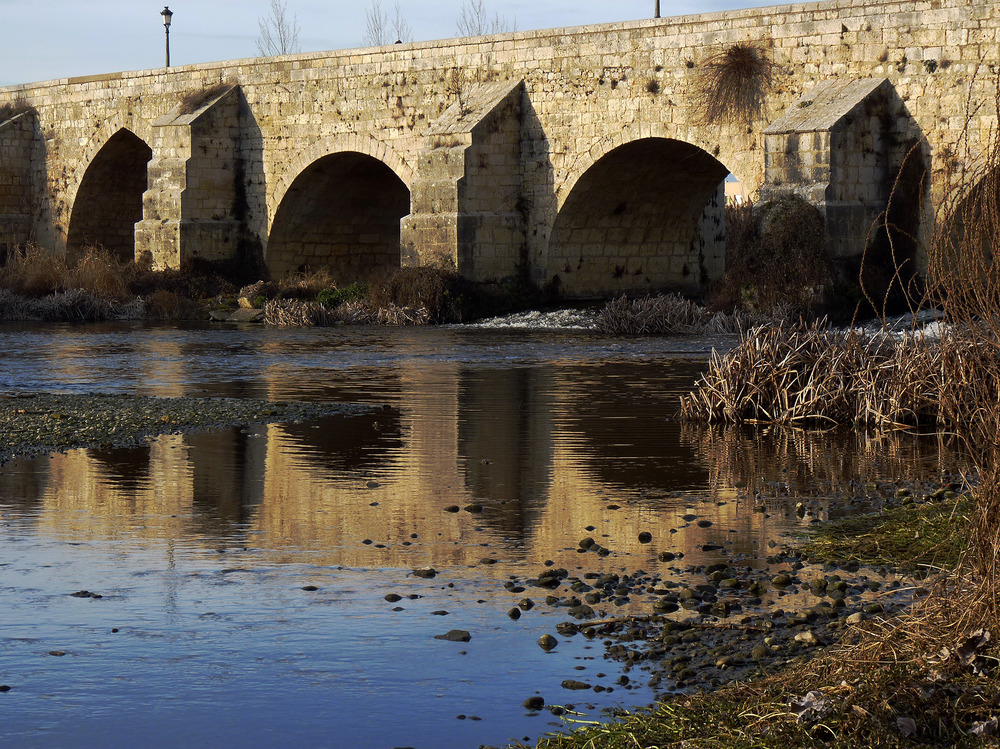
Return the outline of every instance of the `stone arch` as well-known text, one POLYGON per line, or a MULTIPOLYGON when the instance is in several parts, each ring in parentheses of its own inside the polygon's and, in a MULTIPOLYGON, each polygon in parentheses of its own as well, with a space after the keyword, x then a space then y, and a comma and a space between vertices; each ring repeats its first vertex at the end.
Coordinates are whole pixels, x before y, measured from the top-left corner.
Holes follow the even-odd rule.
POLYGON ((66 255, 71 260, 78 258, 87 246, 100 246, 123 260, 133 260, 135 252, 135 225, 143 218, 143 194, 147 188, 147 166, 152 157, 152 150, 146 141, 128 128, 121 127, 104 139, 100 146, 87 161, 81 177, 76 182, 70 205, 71 209, 66 245, 66 255))
POLYGON ((579 180, 599 161, 613 151, 632 142, 644 139, 680 140, 712 154, 716 159, 730 167, 753 193, 759 188, 758 170, 744 158, 744 154, 723 147, 722 143, 713 144, 703 139, 700 129, 692 127, 680 131, 663 123, 642 123, 629 125, 596 141, 588 150, 581 152, 569 166, 556 176, 556 208, 560 211, 579 180))
POLYGON ((75 170, 71 179, 66 188, 66 205, 73 207, 80 187, 88 169, 97 155, 112 137, 124 129, 135 135, 147 144, 153 144, 153 128, 148 122, 132 113, 125 114, 117 112, 105 120, 84 147, 76 161, 79 165, 75 170))
POLYGON ((719 159, 697 145, 675 138, 649 135, 630 140, 626 133, 606 138, 593 147, 557 190, 558 209, 549 237, 545 273, 547 277, 559 275, 561 291, 569 297, 604 296, 630 291, 672 288, 694 291, 722 273, 724 262, 724 180, 731 171, 719 159))
POLYGON ((318 141, 302 152, 284 168, 277 173, 272 181, 274 188, 269 191, 268 210, 268 234, 272 228, 277 210, 294 181, 312 164, 327 156, 348 152, 355 152, 369 156, 387 165, 410 190, 414 180, 414 169, 391 145, 367 136, 352 133, 318 141))
POLYGON ((410 188, 413 172, 389 149, 372 140, 352 139, 365 150, 316 148, 307 156, 286 173, 277 192, 265 255, 265 261, 272 275, 280 275, 306 268, 327 268, 339 284, 365 281, 384 269, 400 267, 400 220, 410 212, 410 188))

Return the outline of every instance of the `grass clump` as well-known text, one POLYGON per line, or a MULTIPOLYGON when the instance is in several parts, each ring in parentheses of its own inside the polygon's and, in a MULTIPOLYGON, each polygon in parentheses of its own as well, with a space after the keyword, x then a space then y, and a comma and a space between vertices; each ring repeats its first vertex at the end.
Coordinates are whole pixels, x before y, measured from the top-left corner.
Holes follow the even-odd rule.
POLYGON ((19 115, 29 112, 33 112, 34 109, 23 96, 19 96, 14 101, 0 105, 0 124, 8 121, 19 115))
POLYGON ((766 50, 750 42, 740 42, 709 56, 697 67, 695 105, 709 124, 736 123, 750 126, 764 115, 767 95, 773 85, 775 64, 768 57, 766 50))
POLYGON ((700 305, 677 294, 670 294, 632 299, 622 296, 607 303, 598 314, 596 324, 597 330, 610 335, 705 335, 737 333, 763 321, 762 319, 738 310, 732 313, 717 312, 713 313, 700 305))
POLYGON ((192 114, 208 102, 226 92, 234 84, 225 82, 219 83, 186 93, 181 99, 178 110, 178 115, 187 115, 192 114))
POLYGON ((781 324, 753 329, 725 356, 714 355, 696 389, 681 399, 681 418, 724 423, 765 423, 791 425, 869 425, 883 429, 959 426, 963 400, 972 395, 978 381, 960 374, 971 372, 982 363, 984 351, 952 338, 941 341, 917 334, 897 338, 831 330, 823 320, 815 323, 781 324))

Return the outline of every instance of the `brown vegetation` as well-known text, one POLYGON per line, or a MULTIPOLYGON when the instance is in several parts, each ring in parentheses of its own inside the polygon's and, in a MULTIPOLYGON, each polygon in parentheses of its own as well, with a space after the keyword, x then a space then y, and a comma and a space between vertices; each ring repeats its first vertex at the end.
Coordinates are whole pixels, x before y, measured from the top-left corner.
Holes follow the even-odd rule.
POLYGON ((0 123, 3 123, 17 116, 26 112, 34 111, 34 108, 29 104, 25 98, 19 96, 12 102, 0 105, 0 123))
POLYGON ((235 84, 227 82, 220 82, 220 83, 193 91, 189 92, 183 96, 179 104, 178 115, 188 115, 194 113, 208 102, 222 94, 235 84))
POLYGON ((774 63, 769 59, 766 50, 750 42, 741 42, 733 45, 710 56, 699 65, 696 74, 695 106, 701 111, 705 121, 712 124, 729 123, 745 124, 749 127, 764 115, 766 98, 774 79, 774 63))
POLYGON ((601 332, 612 335, 707 335, 739 333, 763 322, 762 318, 738 310, 732 313, 717 312, 713 314, 703 307, 677 294, 658 296, 645 296, 636 300, 623 296, 608 302, 597 316, 596 325, 601 332))
POLYGON ((793 193, 786 193, 760 204, 746 203, 726 206, 726 274, 712 291, 712 305, 714 309, 737 310, 777 317, 811 316, 823 311, 828 303, 833 282, 833 270, 826 253, 824 220, 817 208, 793 193))

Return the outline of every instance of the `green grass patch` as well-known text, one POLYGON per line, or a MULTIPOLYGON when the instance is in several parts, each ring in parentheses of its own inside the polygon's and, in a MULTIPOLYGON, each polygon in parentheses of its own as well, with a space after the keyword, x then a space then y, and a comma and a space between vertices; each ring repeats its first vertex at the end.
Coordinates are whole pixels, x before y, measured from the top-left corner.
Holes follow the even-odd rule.
POLYGON ((835 653, 804 666, 797 666, 758 682, 734 685, 714 692, 673 696, 646 710, 620 716, 614 722, 579 725, 571 734, 543 737, 537 744, 538 749, 621 749, 681 747, 688 749, 788 749, 792 747, 872 747, 878 749, 899 749, 903 747, 961 747, 984 746, 982 738, 971 733, 990 721, 998 689, 996 681, 967 673, 954 675, 932 686, 913 664, 864 669, 835 653))
POLYGON ((968 525, 973 503, 967 494, 955 499, 906 505, 888 509, 878 514, 848 518, 823 525, 800 550, 810 561, 841 566, 851 563, 870 566, 888 566, 908 572, 931 569, 955 569, 968 542, 960 530, 968 525))

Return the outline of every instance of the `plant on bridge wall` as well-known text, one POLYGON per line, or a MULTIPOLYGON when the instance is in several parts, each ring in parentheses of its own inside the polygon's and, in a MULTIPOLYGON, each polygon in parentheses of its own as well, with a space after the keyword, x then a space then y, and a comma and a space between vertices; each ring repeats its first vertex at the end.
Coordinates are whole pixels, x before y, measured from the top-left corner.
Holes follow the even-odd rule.
POLYGON ((226 81, 186 93, 181 100, 178 114, 183 115, 192 114, 209 101, 219 96, 235 83, 230 81, 226 81))
POLYGON ((696 80, 695 104, 708 124, 745 124, 749 127, 763 116, 767 97, 774 80, 774 63, 769 59, 766 50, 749 42, 740 42, 708 57, 697 67, 696 80))
POLYGON ((23 97, 18 97, 12 102, 0 105, 0 123, 3 123, 19 115, 28 112, 35 110, 23 97))

